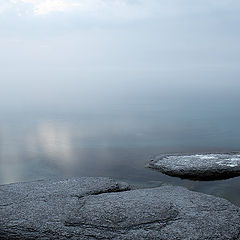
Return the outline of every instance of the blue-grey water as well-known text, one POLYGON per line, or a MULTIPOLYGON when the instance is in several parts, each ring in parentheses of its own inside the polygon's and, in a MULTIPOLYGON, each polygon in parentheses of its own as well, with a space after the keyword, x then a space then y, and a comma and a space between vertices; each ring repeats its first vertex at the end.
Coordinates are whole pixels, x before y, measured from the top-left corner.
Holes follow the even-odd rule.
MULTIPOLYGON (((44 88, 49 92, 35 90, 30 99, 25 98, 16 100, 19 92, 15 93, 10 97, 5 97, 5 105, 1 103, 0 128, 0 184, 64 176, 107 176, 126 181, 134 185, 142 187, 158 186, 162 184, 172 184, 181 185, 193 190, 223 197, 240 206, 240 177, 218 181, 204 182, 185 180, 167 176, 144 167, 150 155, 168 152, 195 152, 236 151, 240 150, 240 137, 239 84, 235 76, 229 75, 229 79, 223 74, 208 73, 209 79, 204 79, 204 74, 196 80, 191 75, 188 81, 175 81, 161 77, 152 80, 139 78, 134 80, 116 81, 109 80, 105 85, 98 88, 93 86, 88 81, 83 91, 82 84, 71 81, 66 87, 55 85, 61 90, 57 93, 49 91, 54 89, 53 84, 44 88), (15 102, 10 102, 13 97, 15 102), (39 105, 42 101, 46 104, 39 105)), ((173 78, 177 79, 178 73, 173 78)))

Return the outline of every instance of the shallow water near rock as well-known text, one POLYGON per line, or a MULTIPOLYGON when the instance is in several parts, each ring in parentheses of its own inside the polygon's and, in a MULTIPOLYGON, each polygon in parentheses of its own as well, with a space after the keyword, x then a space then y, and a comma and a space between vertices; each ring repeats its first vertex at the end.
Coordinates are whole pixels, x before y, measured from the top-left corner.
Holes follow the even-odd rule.
POLYGON ((143 188, 160 186, 164 184, 172 184, 187 187, 188 189, 223 197, 240 206, 240 177, 225 180, 206 182, 184 180, 167 176, 158 172, 144 168, 149 156, 167 152, 222 152, 237 151, 240 140, 240 132, 238 128, 237 113, 233 113, 228 109, 214 109, 214 117, 211 109, 204 109, 196 111, 192 110, 190 116, 186 119, 181 111, 177 110, 173 111, 161 108, 157 105, 125 106, 112 105, 110 109, 92 113, 86 112, 82 114, 71 112, 60 111, 55 113, 37 112, 16 113, 12 114, 8 113, 1 115, 0 120, 1 125, 0 130, 0 184, 68 176, 106 176, 125 181, 137 187, 143 188), (224 131, 219 131, 225 120, 220 118, 218 123, 214 121, 216 115, 224 111, 236 116, 231 125, 226 125, 224 131))

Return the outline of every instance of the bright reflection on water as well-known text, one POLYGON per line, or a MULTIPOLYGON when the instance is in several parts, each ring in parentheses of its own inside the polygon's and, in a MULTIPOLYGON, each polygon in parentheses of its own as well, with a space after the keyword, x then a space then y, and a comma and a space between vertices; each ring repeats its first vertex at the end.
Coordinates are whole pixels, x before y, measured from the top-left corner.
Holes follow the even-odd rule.
POLYGON ((113 106, 107 111, 97 111, 93 114, 86 113, 82 115, 73 113, 39 114, 30 113, 7 115, 1 118, 0 139, 0 184, 22 181, 27 181, 46 178, 64 176, 108 176, 123 180, 142 187, 157 186, 166 183, 181 185, 194 190, 225 197, 235 203, 240 205, 240 195, 239 191, 240 181, 239 177, 223 181, 203 182, 184 180, 166 176, 158 172, 143 167, 150 155, 166 152, 221 151, 239 150, 238 145, 240 138, 238 126, 238 114, 225 110, 229 116, 235 114, 235 121, 231 120, 233 125, 223 125, 230 119, 221 118, 219 109, 195 111, 188 111, 188 118, 184 117, 187 112, 180 113, 176 110, 172 112, 154 105, 150 106, 141 105, 141 106, 129 106, 125 109, 119 106, 113 106), (219 115, 219 121, 215 121, 212 117, 219 115))

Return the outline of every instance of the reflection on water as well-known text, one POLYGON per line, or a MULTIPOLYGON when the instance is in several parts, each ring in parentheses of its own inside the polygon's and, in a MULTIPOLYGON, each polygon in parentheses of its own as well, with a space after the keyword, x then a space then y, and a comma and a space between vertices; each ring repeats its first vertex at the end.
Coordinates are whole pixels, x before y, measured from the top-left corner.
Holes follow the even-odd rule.
POLYGON ((51 122, 41 122, 36 128, 36 132, 32 133, 31 137, 28 139, 30 146, 35 154, 40 153, 44 155, 50 161, 54 161, 56 165, 61 165, 66 168, 72 164, 72 161, 74 161, 73 156, 71 137, 71 133, 67 126, 64 125, 54 124, 51 122))
POLYGON ((16 116, 1 120, 0 135, 0 183, 2 184, 20 181, 27 181, 45 178, 63 176, 108 176, 127 181, 134 185, 143 187, 156 186, 163 184, 173 184, 185 186, 190 189, 227 198, 233 202, 240 205, 240 177, 221 181, 205 182, 200 182, 180 179, 163 175, 159 172, 144 168, 146 162, 150 155, 166 152, 221 151, 239 150, 236 143, 239 138, 239 130, 230 131, 235 124, 222 128, 223 121, 211 122, 211 114, 208 113, 208 123, 205 115, 194 112, 194 115, 185 118, 176 111, 175 113, 162 109, 157 111, 154 107, 147 111, 143 107, 130 111, 114 109, 107 114, 103 112, 92 115, 79 116, 74 114, 50 116, 16 116))

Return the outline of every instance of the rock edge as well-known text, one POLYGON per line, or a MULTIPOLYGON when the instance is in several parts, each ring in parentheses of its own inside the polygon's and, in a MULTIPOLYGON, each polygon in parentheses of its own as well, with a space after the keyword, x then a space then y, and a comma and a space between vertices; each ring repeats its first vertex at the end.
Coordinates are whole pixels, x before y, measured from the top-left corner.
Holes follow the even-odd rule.
POLYGON ((151 158, 146 166, 153 169, 157 170, 167 175, 172 176, 194 180, 206 180, 204 181, 213 180, 227 179, 233 177, 240 176, 240 152, 230 152, 228 153, 179 153, 161 154, 151 158))

